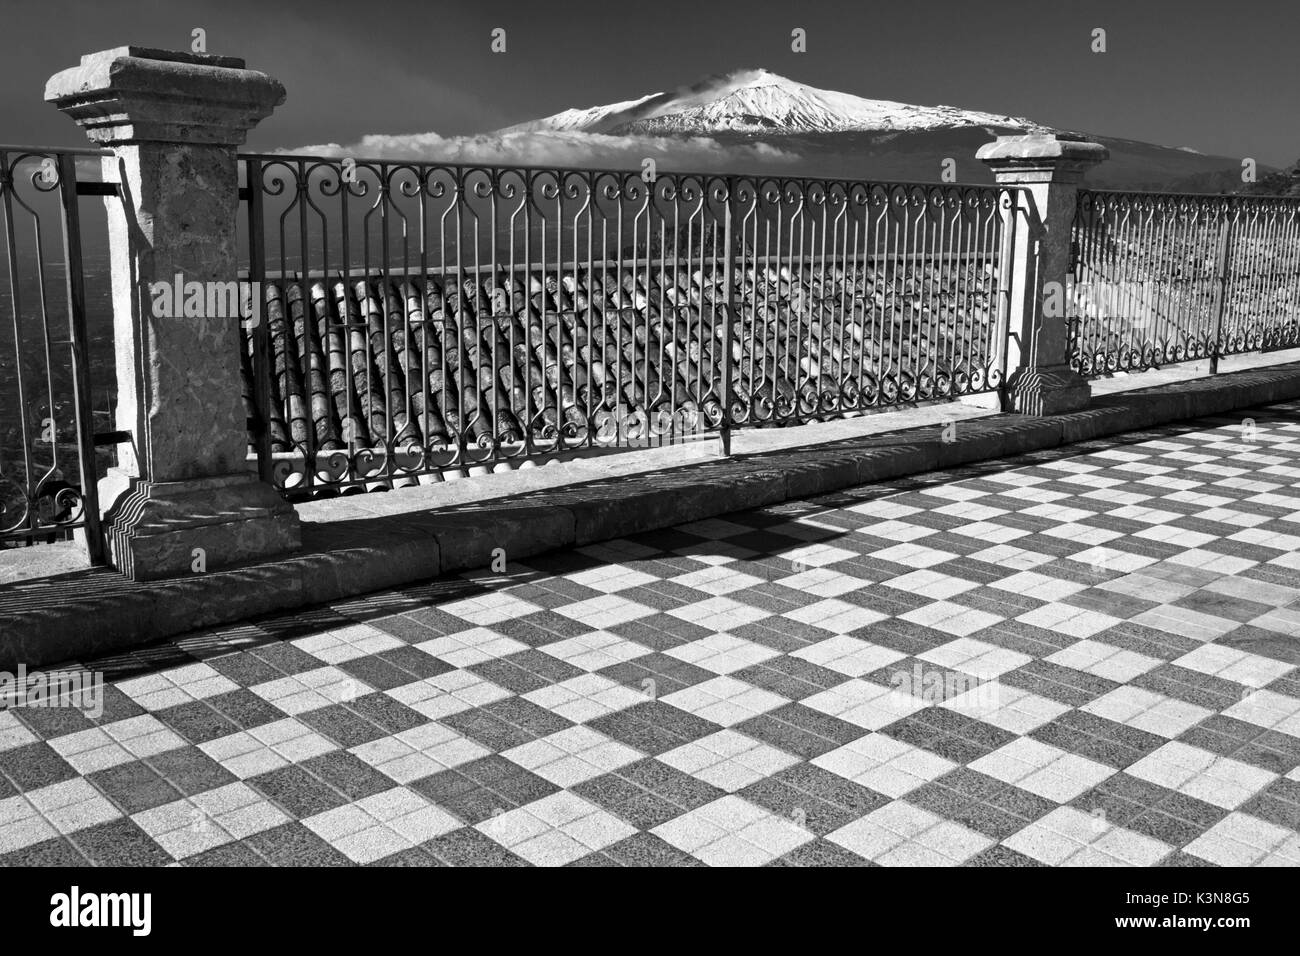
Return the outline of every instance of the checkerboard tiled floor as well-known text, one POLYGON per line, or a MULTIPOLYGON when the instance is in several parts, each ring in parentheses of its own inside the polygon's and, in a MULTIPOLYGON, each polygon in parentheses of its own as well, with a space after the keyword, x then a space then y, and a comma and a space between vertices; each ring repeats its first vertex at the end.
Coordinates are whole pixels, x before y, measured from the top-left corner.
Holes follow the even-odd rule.
POLYGON ((1219 419, 774 507, 513 564, 506 575, 478 574, 207 633, 89 665, 110 674, 102 714, 26 706, 0 712, 0 863, 257 864, 1300 865, 1300 404, 1253 412, 1255 426, 1219 419))

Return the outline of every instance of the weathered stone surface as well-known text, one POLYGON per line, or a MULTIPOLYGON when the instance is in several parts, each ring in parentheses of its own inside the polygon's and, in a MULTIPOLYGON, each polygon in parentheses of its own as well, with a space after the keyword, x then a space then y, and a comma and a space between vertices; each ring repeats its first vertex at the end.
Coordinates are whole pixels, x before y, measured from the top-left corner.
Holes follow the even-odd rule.
POLYGON ((975 157, 983 161, 998 173, 1014 173, 1022 177, 1017 181, 1053 181, 1076 182, 1089 167, 1107 159, 1110 153, 1105 146, 1087 140, 1082 136, 1066 133, 1035 133, 1027 135, 1001 135, 993 142, 980 147, 975 157))
POLYGON ((1032 415, 1058 414, 1086 406, 1091 392, 1087 382, 1065 365, 1068 351, 1066 316, 1044 314, 1044 289, 1054 288, 1063 296, 1071 263, 1071 233, 1080 181, 1088 168, 1108 158, 1107 148, 1070 134, 1035 134, 1023 136, 1003 136, 979 149, 976 156, 991 167, 999 184, 1018 187, 1017 198, 1006 219, 1015 226, 1013 239, 1004 250, 1014 262, 1010 300, 1009 327, 1014 334, 1007 344, 1008 387, 1014 411, 1032 415), (1037 268, 1028 267, 1036 258, 1037 268))
POLYGON ((46 83, 45 98, 79 122, 91 140, 107 146, 135 142, 200 143, 236 146, 245 142, 247 132, 286 99, 285 87, 268 75, 247 69, 240 58, 126 46, 84 55, 79 65, 56 74, 46 83))
POLYGON ((1076 410, 1087 405, 1091 392, 1089 385, 1078 373, 1063 364, 1049 367, 1024 366, 1010 383, 1015 411, 1028 415, 1053 415, 1076 410))
POLYGON ((272 488, 250 475, 229 475, 175 482, 134 482, 130 490, 118 498, 106 516, 109 551, 115 567, 133 580, 148 580, 195 573, 197 561, 202 572, 239 565, 261 556, 296 550, 301 546, 299 525, 295 509, 272 488))
POLYGON ((113 147, 114 155, 103 160, 104 180, 119 183, 121 197, 106 197, 116 345, 117 427, 132 439, 119 447, 118 464, 101 484, 100 495, 112 560, 124 573, 141 580, 188 572, 193 548, 202 548, 222 566, 295 549, 299 546, 298 519, 293 509, 269 502, 270 489, 258 483, 247 462, 246 416, 241 399, 239 314, 220 293, 237 286, 236 218, 239 208, 236 148, 249 130, 285 99, 281 84, 231 58, 123 47, 84 56, 80 65, 50 78, 45 98, 78 122, 93 141, 113 147), (199 290, 200 308, 175 311, 158 305, 185 302, 191 289, 199 290))
POLYGON ((574 517, 566 507, 517 506, 510 507, 469 509, 436 515, 425 527, 438 543, 442 573, 489 569, 498 551, 508 567, 510 562, 577 543, 574 517))

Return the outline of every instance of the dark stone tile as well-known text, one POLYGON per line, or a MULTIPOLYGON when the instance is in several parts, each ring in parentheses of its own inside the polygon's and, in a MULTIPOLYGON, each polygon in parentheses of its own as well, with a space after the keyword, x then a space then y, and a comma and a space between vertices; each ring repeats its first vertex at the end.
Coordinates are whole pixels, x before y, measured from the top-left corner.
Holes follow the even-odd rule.
MULTIPOLYGON (((995 646, 1027 655, 1036 659, 1045 658, 1074 643, 1076 639, 1014 620, 1008 620, 980 631, 980 639, 995 646)), ((1044 678, 1030 674, 1030 678, 1040 681, 1044 678)))
POLYGON ((483 708, 472 708, 440 718, 439 722, 460 734, 494 751, 501 752, 531 741, 536 736, 519 727, 500 718, 483 708))
POLYGON ((34 706, 28 705, 11 708, 11 712, 41 739, 46 740, 90 729, 96 724, 75 706, 34 706))
POLYGON ((102 713, 97 716, 93 715, 87 715, 92 722, 99 726, 141 715, 146 712, 137 703, 115 686, 106 682, 103 687, 101 699, 102 713))
POLYGON ((351 748, 388 735, 384 728, 377 725, 343 704, 334 704, 299 714, 297 720, 317 731, 343 748, 351 748))
POLYGON ((1204 589, 1199 589, 1171 603, 1175 605, 1218 617, 1245 623, 1272 610, 1268 605, 1227 595, 1204 589))
POLYGON ((289 765, 247 779, 248 784, 285 809, 291 816, 301 819, 338 807, 348 801, 341 794, 297 765, 289 765))
POLYGON ((720 726, 680 710, 658 700, 650 700, 587 722, 589 727, 646 754, 657 755, 721 730, 720 726))
POLYGON ((520 867, 532 865, 472 827, 467 827, 447 833, 421 844, 421 848, 449 866, 478 866, 488 867, 509 866, 520 867))
MULTIPOLYGON (((550 610, 544 610, 521 617, 500 622, 493 625, 494 631, 534 648, 542 647, 570 637, 576 637, 590 632, 592 628, 573 619, 550 610)), ((564 603, 573 603, 566 596, 564 603)), ((463 622, 458 630, 463 630, 465 626, 463 622)))
POLYGON ((1133 679, 1131 685, 1193 704, 1214 711, 1221 711, 1241 701, 1244 685, 1169 663, 1165 663, 1133 679))
POLYGON ((438 632, 405 615, 394 615, 394 616, 370 619, 367 623, 409 644, 421 643, 439 636, 438 632))
POLYGON ((1277 798, 1267 790, 1252 798, 1238 809, 1243 812, 1290 830, 1300 832, 1300 804, 1277 798))
POLYGON ((771 778, 859 816, 864 815, 890 802, 889 798, 870 789, 810 763, 804 762, 783 769, 771 778))
POLYGON ((1079 795, 1070 804, 1080 811, 1093 815, 1101 813, 1106 821, 1114 825, 1127 827, 1133 820, 1150 810, 1150 805, 1136 802, 1104 789, 1104 784, 1079 795))
POLYGON ((366 866, 373 867, 442 867, 448 865, 421 847, 412 847, 371 862, 366 866))
POLYGON ((768 864, 770 866, 823 867, 872 867, 877 865, 830 841, 820 839, 805 843, 768 864))
POLYGON ((1017 687, 1072 707, 1080 707, 1121 686, 1116 682, 1042 660, 1036 660, 1000 676, 1000 681, 1008 686, 1017 687))
POLYGON ((154 716, 192 744, 200 744, 238 732, 240 728, 236 723, 215 710, 204 701, 199 700, 155 711, 154 716))
POLYGON ((247 689, 240 689, 208 698, 206 702, 242 729, 247 730, 283 719, 287 715, 247 689))
POLYGON ((550 685, 550 681, 504 658, 498 658, 471 665, 467 670, 517 695, 527 694, 550 685))
POLYGON ((928 707, 882 728, 880 732, 906 743, 923 748, 955 763, 965 765, 997 749, 1014 739, 1013 734, 944 708, 928 707))
POLYGON ((293 821, 252 835, 245 841, 259 854, 275 866, 352 866, 351 860, 300 822, 293 821))
POLYGON ((426 780, 413 782, 411 788, 421 793, 444 809, 471 825, 476 825, 511 808, 501 796, 485 787, 468 780, 463 788, 452 790, 439 785, 436 791, 427 789, 433 785, 426 780))
POLYGON ((663 580, 623 590, 617 593, 624 599, 635 602, 662 612, 670 611, 701 600, 701 592, 669 580, 663 580))
MULTIPOLYGON (((292 675, 322 667, 322 661, 289 643, 278 641, 251 649, 247 653, 275 669, 278 673, 262 680, 273 680, 288 675, 292 675)), ((293 636, 316 633, 316 630, 307 630, 293 636)), ((347 624, 346 619, 339 619, 341 624, 347 624)))
POLYGON ((957 792, 973 800, 981 800, 986 799, 1007 788, 1007 783, 966 767, 958 767, 922 787, 940 786, 957 792))
POLYGON ((672 615, 661 613, 649 617, 616 625, 610 631, 657 652, 664 652, 708 635, 708 631, 672 615))
POLYGON ((311 758, 299 764, 302 768, 342 793, 350 800, 355 801, 392 788, 395 784, 391 779, 353 754, 345 751, 335 751, 311 758))
POLYGON ((841 673, 786 654, 732 673, 731 677, 769 691, 791 700, 799 700, 846 682, 849 678, 841 673))
POLYGON ((377 690, 386 690, 412 683, 414 678, 409 672, 377 655, 367 655, 341 662, 337 666, 345 672, 377 690))
POLYGON ((453 770, 442 771, 413 782, 409 786, 430 800, 472 825, 478 824, 499 812, 503 812, 552 794, 559 789, 548 781, 499 756, 488 756, 465 764, 453 770))
POLYGON ((224 676, 245 688, 285 677, 285 673, 268 661, 250 652, 240 652, 227 655, 210 658, 207 663, 224 676))
POLYGON ((430 722, 425 716, 385 694, 377 692, 360 696, 344 705, 348 709, 380 727, 390 736, 430 722))
POLYGON ((717 675, 713 672, 662 653, 652 653, 600 669, 597 673, 611 680, 629 687, 643 688, 653 685, 655 696, 664 696, 715 678, 717 675), (653 681, 652 685, 646 681, 653 681))
POLYGON ((812 710, 796 702, 744 721, 733 729, 807 760, 820 756, 866 734, 865 730, 847 722, 812 710))
POLYGON ((983 802, 992 808, 1010 813, 1028 822, 1036 820, 1056 809, 1056 804, 1046 799, 1014 786, 1007 787, 985 798, 983 802))
POLYGON ((0 867, 84 867, 88 862, 66 838, 58 837, 49 839, 0 855, 0 867))
POLYGON ((180 799, 183 795, 178 787, 170 783, 143 761, 137 760, 89 774, 85 777, 128 815, 140 812, 180 799))
MULTIPOLYGON (((1137 616, 1158 606, 1158 602, 1146 600, 1109 589, 1093 587, 1064 598, 1062 603, 1068 604, 1126 620, 1137 616)), ((1095 639, 1104 640, 1104 632, 1095 639)))
POLYGON ((173 862, 172 857, 134 822, 124 818, 77 831, 69 835, 69 839, 94 866, 160 866, 173 862))
POLYGON ((826 639, 825 631, 813 627, 787 618, 774 617, 749 623, 729 631, 735 636, 784 653, 792 653, 810 645, 826 639))
POLYGON ((593 803, 605 808, 609 808, 620 802, 637 796, 645 791, 638 785, 613 772, 580 782, 571 788, 572 792, 593 803))
POLYGON ((973 803, 952 814, 941 814, 970 829, 996 840, 1002 840, 1023 829, 1030 821, 1004 810, 985 804, 973 803))
POLYGON ((196 747, 184 747, 152 756, 145 761, 151 768, 184 794, 189 796, 235 782, 237 778, 221 765, 196 747))
POLYGON ((651 833, 639 832, 604 848, 601 852, 610 859, 623 866, 632 867, 670 866, 689 855, 651 833))
POLYGON ((1044 864, 1007 847, 1000 844, 987 848, 966 861, 963 865, 970 867, 1032 867, 1043 866, 1044 864))
POLYGON ((521 806, 556 792, 559 788, 545 779, 498 755, 492 755, 469 762, 458 768, 462 774, 489 788, 504 798, 512 806, 521 806))
POLYGON ((1127 650, 1165 661, 1170 661, 1183 656, 1196 648, 1201 643, 1191 638, 1176 635, 1127 621, 1096 634, 1093 639, 1127 650))
POLYGON ((0 772, 20 791, 30 791, 76 777, 77 772, 44 741, 38 741, 0 751, 0 772))
POLYGON ((1154 809, 1143 814, 1123 824, 1129 829, 1167 844, 1174 847, 1179 847, 1192 842, 1204 832, 1202 827, 1154 809))
POLYGON ((936 781, 932 781, 904 795, 903 799, 913 805, 929 811, 939 816, 951 819, 964 809, 972 805, 974 798, 940 784, 936 781))
POLYGON ((859 818, 860 814, 837 806, 772 778, 766 778, 740 790, 738 795, 806 828, 821 838, 859 818))
POLYGON ((549 710, 520 697, 508 697, 484 705, 483 711, 518 728, 533 738, 545 737, 573 726, 572 722, 549 710))
MULTIPOLYGON (((1252 625, 1243 625, 1218 639, 1216 643, 1292 665, 1300 665, 1300 642, 1296 641, 1294 635, 1281 633, 1252 625)), ((1294 584, 1294 571, 1288 579, 1275 583, 1294 584)))
POLYGON ((686 811, 679 805, 657 794, 647 791, 637 790, 633 795, 609 805, 605 809, 639 830, 648 831, 680 816, 686 811))
POLYGON ((188 857, 182 861, 185 866, 194 867, 266 867, 270 865, 252 849, 249 844, 242 842, 232 842, 188 857))
POLYGON ((1162 867, 1215 867, 1215 864, 1201 858, 1177 850, 1155 865, 1162 867))

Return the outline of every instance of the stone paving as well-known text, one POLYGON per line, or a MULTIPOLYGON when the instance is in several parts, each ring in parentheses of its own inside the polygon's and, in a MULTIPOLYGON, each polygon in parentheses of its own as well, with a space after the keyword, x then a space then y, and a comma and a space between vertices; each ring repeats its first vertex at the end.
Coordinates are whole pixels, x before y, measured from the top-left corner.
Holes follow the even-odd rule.
POLYGON ((1241 417, 1217 418, 697 522, 485 571, 207 632, 83 665, 106 674, 101 711, 19 705, 0 713, 0 862, 6 864, 819 865, 1300 865, 1300 402, 1241 417))

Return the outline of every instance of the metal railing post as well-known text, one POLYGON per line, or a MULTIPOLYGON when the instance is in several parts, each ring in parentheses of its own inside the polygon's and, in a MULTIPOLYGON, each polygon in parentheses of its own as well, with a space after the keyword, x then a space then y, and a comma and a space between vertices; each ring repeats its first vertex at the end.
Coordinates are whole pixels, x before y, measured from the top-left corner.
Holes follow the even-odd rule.
POLYGON ((261 299, 254 303, 259 322, 249 331, 252 345, 253 399, 255 418, 253 425, 254 445, 258 461, 258 474, 260 479, 268 484, 273 482, 270 427, 270 377, 272 373, 271 347, 264 288, 265 274, 265 248, 261 159, 242 159, 245 169, 248 194, 249 265, 248 276, 253 296, 261 299))
POLYGON ((723 455, 729 457, 731 453, 731 438, 733 411, 734 366, 733 345, 735 334, 735 316, 738 300, 736 285, 736 260, 740 252, 736 231, 736 177, 730 175, 726 181, 727 185, 724 218, 724 243, 725 257, 723 278, 726 304, 724 318, 722 385, 721 391, 722 413, 720 438, 723 455))
POLYGON ((1220 231, 1216 260, 1216 284, 1213 308, 1214 334, 1209 366, 1210 375, 1217 374, 1222 345, 1222 329, 1223 317, 1226 305, 1226 292, 1232 233, 1232 210, 1230 204, 1220 231))
POLYGON ((107 559, 102 531, 97 487, 98 477, 89 368, 79 210, 76 182, 75 156, 67 152, 59 154, 59 187, 66 266, 66 287, 76 426, 85 540, 88 557, 92 565, 103 565, 107 559))

